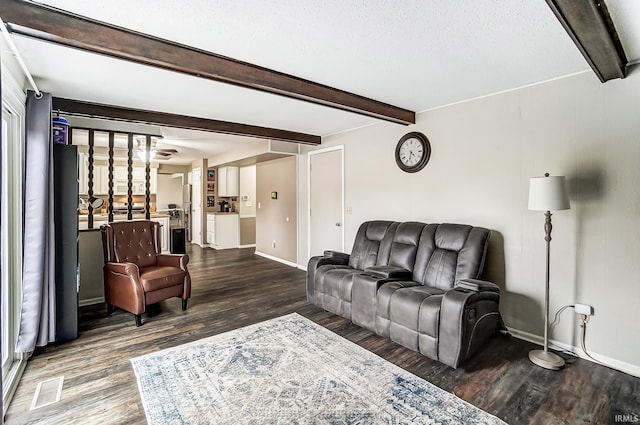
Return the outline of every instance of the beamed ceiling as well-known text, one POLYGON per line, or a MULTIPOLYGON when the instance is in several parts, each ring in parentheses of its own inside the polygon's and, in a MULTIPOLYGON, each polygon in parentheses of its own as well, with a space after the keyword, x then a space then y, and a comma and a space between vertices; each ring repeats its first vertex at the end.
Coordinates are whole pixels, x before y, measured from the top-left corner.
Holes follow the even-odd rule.
MULTIPOLYGON (((627 64, 640 60, 640 4, 635 0, 580 1, 566 0, 534 0, 424 1, 420 2, 379 0, 301 2, 295 0, 243 1, 112 0, 108 2, 88 2, 69 0, 49 0, 38 3, 14 0, 0 2, 0 17, 5 21, 20 52, 40 89, 53 94, 55 107, 63 112, 152 124, 164 136, 163 145, 192 143, 206 158, 218 143, 240 146, 261 139, 316 144, 325 136, 384 121, 395 123, 402 131, 415 122, 415 113, 580 72, 591 72, 602 81, 626 76, 627 64)), ((183 157, 175 162, 189 163, 193 158, 183 157)))

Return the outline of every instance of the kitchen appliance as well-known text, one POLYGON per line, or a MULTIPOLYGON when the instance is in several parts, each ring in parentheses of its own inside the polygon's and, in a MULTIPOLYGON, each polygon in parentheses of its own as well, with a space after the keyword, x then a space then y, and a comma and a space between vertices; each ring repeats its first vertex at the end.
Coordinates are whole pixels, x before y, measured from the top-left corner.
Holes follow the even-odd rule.
POLYGON ((172 227, 170 235, 170 252, 173 254, 186 254, 186 239, 185 241, 186 235, 186 229, 183 227, 172 227))
POLYGON ((219 200, 218 203, 220 207, 220 211, 223 212, 230 212, 230 207, 229 203, 225 200, 219 200))

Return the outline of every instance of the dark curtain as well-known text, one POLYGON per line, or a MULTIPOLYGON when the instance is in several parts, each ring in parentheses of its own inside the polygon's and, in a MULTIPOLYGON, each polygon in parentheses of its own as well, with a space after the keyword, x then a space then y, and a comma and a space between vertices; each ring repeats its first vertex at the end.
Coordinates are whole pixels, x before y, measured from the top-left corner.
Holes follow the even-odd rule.
POLYGON ((53 207, 53 156, 51 118, 51 95, 43 93, 39 99, 32 90, 27 93, 26 114, 25 155, 26 153, 24 197, 23 263, 22 302, 20 328, 15 350, 20 353, 32 352, 36 346, 43 346, 55 340, 55 275, 53 207))

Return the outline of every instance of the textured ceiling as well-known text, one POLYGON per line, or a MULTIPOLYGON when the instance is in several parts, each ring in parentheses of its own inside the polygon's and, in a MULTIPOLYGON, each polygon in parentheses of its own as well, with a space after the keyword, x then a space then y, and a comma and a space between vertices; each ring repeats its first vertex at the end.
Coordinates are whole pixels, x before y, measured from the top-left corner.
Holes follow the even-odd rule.
MULTIPOLYGON (((107 2, 89 2, 82 0, 48 0, 41 2, 81 15, 266 67, 418 112, 563 76, 590 69, 544 0, 430 0, 328 0, 320 1, 274 0, 217 1, 207 0, 111 0, 107 2)), ((15 36, 17 45, 41 88, 61 97, 224 120, 322 135, 327 135, 375 123, 376 119, 263 93, 135 64, 15 36)), ((640 0, 609 0, 608 4, 630 60, 640 59, 640 0)))

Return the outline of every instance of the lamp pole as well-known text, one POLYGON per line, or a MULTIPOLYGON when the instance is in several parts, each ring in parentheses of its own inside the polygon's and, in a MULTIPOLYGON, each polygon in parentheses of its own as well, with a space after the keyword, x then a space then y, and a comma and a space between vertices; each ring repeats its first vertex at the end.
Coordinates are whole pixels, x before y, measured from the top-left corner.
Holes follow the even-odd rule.
POLYGON ((535 364, 546 369, 557 370, 561 368, 565 363, 564 359, 554 353, 549 351, 548 336, 549 332, 549 303, 550 281, 550 247, 552 226, 551 211, 556 210, 569 209, 570 207, 563 176, 550 177, 547 172, 543 178, 532 178, 530 181, 529 210, 545 211, 545 224, 544 224, 546 247, 545 299, 544 300, 544 345, 543 350, 533 350, 529 352, 529 359, 535 364))
POLYGON ((550 211, 546 211, 545 216, 545 226, 544 224, 546 247, 546 264, 545 287, 545 306, 544 329, 544 352, 548 352, 548 331, 549 309, 550 271, 550 247, 552 226, 551 219, 552 215, 550 211))

